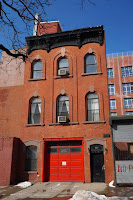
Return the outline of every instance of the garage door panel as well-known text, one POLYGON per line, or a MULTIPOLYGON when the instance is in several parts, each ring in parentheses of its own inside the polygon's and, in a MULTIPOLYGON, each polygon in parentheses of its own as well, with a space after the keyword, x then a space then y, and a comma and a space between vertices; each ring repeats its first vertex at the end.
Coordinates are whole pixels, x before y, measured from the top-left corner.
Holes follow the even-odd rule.
POLYGON ((81 153, 77 153, 73 154, 71 152, 71 159, 81 159, 82 158, 82 154, 81 153))
POLYGON ((79 181, 83 181, 83 179, 82 175, 73 175, 75 174, 71 175, 71 179, 74 181, 81 182, 79 181))
POLYGON ((68 160, 62 160, 64 161, 59 161, 59 167, 61 166, 65 167, 63 166, 70 166, 70 161, 68 160))
POLYGON ((81 176, 82 172, 82 168, 71 168, 71 174, 80 174, 81 176))
POLYGON ((61 159, 65 160, 65 159, 69 160, 70 156, 70 154, 64 153, 59 153, 59 159, 63 160, 61 159))
POLYGON ((54 161, 50 161, 50 167, 57 166, 58 166, 58 160, 54 161))
POLYGON ((74 166, 78 167, 76 166, 82 166, 82 161, 71 161, 71 165, 72 167, 74 166))
POLYGON ((62 174, 70 174, 70 168, 59 168, 59 173, 62 174))
POLYGON ((58 158, 58 154, 56 153, 50 153, 50 159, 54 159, 57 160, 58 158))

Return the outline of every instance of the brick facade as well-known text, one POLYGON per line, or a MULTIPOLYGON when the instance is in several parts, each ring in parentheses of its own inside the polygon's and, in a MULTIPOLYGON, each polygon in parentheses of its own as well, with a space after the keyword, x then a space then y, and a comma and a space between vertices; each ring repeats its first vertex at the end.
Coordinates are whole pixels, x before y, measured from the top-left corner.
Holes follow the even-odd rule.
POLYGON ((1 121, 1 137, 19 137, 23 143, 22 149, 32 145, 37 146, 37 172, 24 172, 25 161, 24 160, 25 152, 20 151, 21 155, 20 163, 21 163, 20 167, 17 171, 16 180, 29 180, 36 181, 34 180, 44 181, 45 167, 46 160, 45 159, 45 145, 43 144, 45 139, 58 140, 70 138, 82 138, 84 146, 84 182, 91 182, 90 153, 89 148, 94 144, 101 144, 103 147, 105 170, 105 182, 108 183, 113 179, 113 167, 112 152, 111 137, 104 138, 103 134, 108 134, 110 137, 109 114, 109 100, 106 63, 105 40, 103 34, 102 44, 94 42, 88 42, 80 48, 76 46, 64 46, 53 48, 49 51, 40 49, 32 51, 29 55, 28 59, 25 64, 24 81, 24 85, 1 88, 1 118, 6 120, 1 121), (87 121, 86 116, 86 94, 96 92, 99 98, 99 105, 100 121, 87 121), (62 94, 66 94, 69 98, 69 118, 70 122, 63 125, 57 122, 57 98, 62 94), (40 124, 29 124, 30 99, 38 96, 41 100, 41 113, 40 124), (85 56, 91 52, 96 56, 97 62, 97 73, 86 74, 84 68, 85 64, 85 56), (65 77, 58 76, 58 60, 65 56, 69 61, 69 75, 65 77), (32 79, 31 72, 32 63, 37 60, 41 60, 43 64, 42 78, 38 79, 32 79))

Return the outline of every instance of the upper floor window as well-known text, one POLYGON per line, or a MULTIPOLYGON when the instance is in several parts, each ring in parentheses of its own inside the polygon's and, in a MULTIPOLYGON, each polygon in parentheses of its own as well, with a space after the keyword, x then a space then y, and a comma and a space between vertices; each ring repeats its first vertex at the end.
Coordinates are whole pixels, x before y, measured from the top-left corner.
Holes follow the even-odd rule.
POLYGON ((108 76, 109 80, 110 78, 114 78, 113 72, 113 68, 108 68, 107 71, 108 76))
POLYGON ((125 115, 133 115, 133 111, 127 111, 129 112, 125 112, 125 115))
POLYGON ((30 123, 31 124, 40 124, 41 110, 41 99, 39 98, 32 98, 30 102, 30 121, 29 119, 30 123))
POLYGON ((99 99, 97 94, 95 93, 90 93, 92 94, 88 94, 87 97, 87 121, 98 121, 100 120, 99 115, 99 99))
POLYGON ((109 96, 110 95, 114 95, 115 93, 114 84, 112 84, 108 85, 109 96))
POLYGON ((37 169, 37 147, 32 145, 31 146, 27 146, 26 149, 26 159, 25 170, 28 171, 36 171, 37 169))
POLYGON ((111 112, 110 115, 113 116, 117 116, 117 112, 111 112))
POLYGON ((69 120, 69 97, 65 95, 61 96, 59 96, 58 101, 58 116, 66 116, 69 120))
POLYGON ((41 61, 37 61, 33 63, 32 68, 32 77, 33 79, 42 78, 42 73, 43 65, 41 61))
POLYGON ((94 54, 90 54, 86 56, 85 59, 85 73, 90 73, 97 72, 97 60, 95 55, 94 54))
POLYGON ((115 99, 111 99, 110 102, 110 108, 111 110, 116 109, 116 100, 115 99))
POLYGON ((121 67, 121 71, 122 77, 128 77, 133 76, 133 66, 127 66, 125 67, 121 67))
POLYGON ((133 94, 133 83, 124 83, 122 84, 123 88, 123 94, 133 94))
POLYGON ((133 98, 125 98, 124 101, 124 108, 133 108, 133 98))
POLYGON ((69 60, 66 58, 62 58, 59 60, 58 67, 58 75, 67 75, 69 72, 69 60))

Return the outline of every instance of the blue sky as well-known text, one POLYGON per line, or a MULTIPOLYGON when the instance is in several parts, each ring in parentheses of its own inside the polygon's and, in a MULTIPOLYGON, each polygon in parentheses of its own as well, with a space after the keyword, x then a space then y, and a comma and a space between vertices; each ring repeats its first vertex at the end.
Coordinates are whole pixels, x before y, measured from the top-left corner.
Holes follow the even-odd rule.
POLYGON ((106 53, 115 53, 120 52, 133 51, 133 0, 93 0, 91 1, 95 2, 96 6, 92 5, 89 3, 85 3, 83 9, 81 9, 80 0, 56 0, 53 5, 48 8, 47 7, 46 13, 47 11, 47 19, 52 21, 53 20, 59 20, 62 26, 64 32, 65 31, 75 29, 88 27, 93 26, 103 25, 105 30, 106 48, 106 53))

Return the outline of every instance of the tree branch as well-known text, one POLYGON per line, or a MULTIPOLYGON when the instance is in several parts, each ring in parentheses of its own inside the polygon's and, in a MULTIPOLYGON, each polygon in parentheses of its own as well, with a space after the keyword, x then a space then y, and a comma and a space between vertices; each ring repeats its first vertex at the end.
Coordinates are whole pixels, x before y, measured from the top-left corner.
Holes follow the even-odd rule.
POLYGON ((27 56, 22 53, 19 52, 15 54, 16 53, 13 53, 1 44, 0 45, 0 49, 4 51, 9 55, 15 58, 22 57, 23 61, 25 62, 25 61, 27 57, 27 56))

